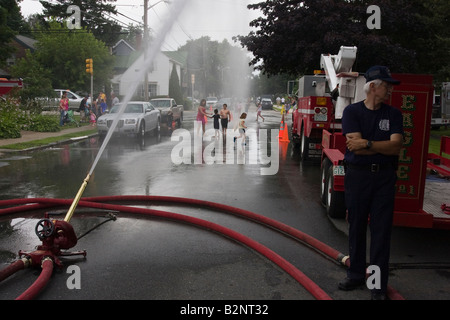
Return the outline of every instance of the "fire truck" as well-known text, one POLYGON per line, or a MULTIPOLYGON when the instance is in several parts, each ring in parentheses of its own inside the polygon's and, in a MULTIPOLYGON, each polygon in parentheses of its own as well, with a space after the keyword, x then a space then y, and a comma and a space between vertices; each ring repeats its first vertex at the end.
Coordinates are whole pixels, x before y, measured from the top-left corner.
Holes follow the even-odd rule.
POLYGON ((18 80, 9 80, 5 78, 0 78, 0 96, 5 96, 10 93, 13 89, 21 89, 23 86, 22 81, 18 80))
MULTIPOLYGON (((346 139, 342 133, 342 125, 341 121, 344 108, 349 104, 366 99, 363 88, 366 81, 363 74, 351 71, 356 58, 357 48, 343 46, 337 55, 322 54, 320 62, 322 72, 302 77, 299 81, 298 105, 292 116, 292 141, 298 149, 302 165, 316 164, 321 166, 321 191, 320 198, 330 218, 344 218, 346 214, 344 191, 345 170, 343 163, 346 146, 346 139)), ((434 88, 432 75, 393 74, 394 78, 401 81, 401 85, 396 85, 387 103, 402 110, 404 122, 404 144, 399 156, 398 181, 397 180, 394 219, 394 225, 412 227, 450 229, 450 215, 441 212, 442 202, 434 200, 434 209, 424 210, 425 190, 429 158, 428 151, 434 88)))

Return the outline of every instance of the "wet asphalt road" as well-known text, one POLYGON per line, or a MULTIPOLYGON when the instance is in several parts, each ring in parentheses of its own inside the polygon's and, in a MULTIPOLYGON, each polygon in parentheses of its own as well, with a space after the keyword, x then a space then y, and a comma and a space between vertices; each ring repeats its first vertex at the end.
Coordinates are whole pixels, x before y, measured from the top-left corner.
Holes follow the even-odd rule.
MULTIPOLYGON (((117 219, 104 224, 82 237, 73 250, 87 249, 86 259, 66 258, 63 270, 54 271, 51 281, 38 299, 76 299, 85 300, 108 299, 183 300, 314 300, 313 296, 301 285, 278 266, 258 253, 228 237, 209 230, 172 220, 117 213, 117 219), (78 265, 81 276, 81 289, 69 289, 67 267, 71 265, 78 265)), ((275 174, 261 175, 261 169, 269 166, 260 162, 248 163, 254 150, 250 143, 246 146, 237 146, 232 155, 224 154, 224 164, 207 164, 214 142, 205 141, 201 152, 195 148, 194 112, 186 112, 182 132, 191 144, 190 157, 191 163, 174 164, 180 154, 181 140, 172 141, 169 135, 148 136, 143 143, 130 139, 113 139, 108 145, 82 197, 125 195, 148 195, 171 196, 204 200, 240 208, 274 219, 306 233, 345 254, 347 250, 345 223, 328 219, 319 201, 320 187, 320 167, 300 165, 297 158, 291 155, 291 145, 281 152, 278 169, 275 174), (202 163, 198 164, 199 154, 204 156, 202 163)), ((5 199, 39 197, 73 199, 94 160, 101 142, 96 137, 55 148, 26 154, 12 155, 0 160, 0 198, 5 199)), ((398 267, 391 271, 390 285, 407 299, 450 300, 450 258, 448 254, 450 235, 449 231, 394 228, 391 263, 398 267)), ((142 207, 174 212, 210 221, 234 230, 268 247, 304 273, 334 300, 366 300, 371 297, 367 288, 348 292, 338 291, 337 284, 345 275, 345 269, 290 237, 254 222, 223 212, 192 206, 178 206, 168 203, 156 204, 138 204, 142 207)), ((34 232, 35 224, 44 214, 40 212, 31 217, 22 215, 0 218, 0 268, 17 258, 18 250, 32 250, 40 243, 34 232)), ((39 270, 29 269, 17 273, 0 284, 0 299, 14 299, 35 280, 39 270)), ((103 221, 106 212, 78 207, 71 222, 77 235, 81 235, 103 221)), ((273 111, 264 111, 265 123, 256 123, 255 106, 251 106, 247 122, 248 126, 258 132, 279 129, 280 113, 273 111)), ((55 208, 64 215, 67 209, 55 208)), ((208 120, 207 129, 212 128, 212 121, 208 120)))

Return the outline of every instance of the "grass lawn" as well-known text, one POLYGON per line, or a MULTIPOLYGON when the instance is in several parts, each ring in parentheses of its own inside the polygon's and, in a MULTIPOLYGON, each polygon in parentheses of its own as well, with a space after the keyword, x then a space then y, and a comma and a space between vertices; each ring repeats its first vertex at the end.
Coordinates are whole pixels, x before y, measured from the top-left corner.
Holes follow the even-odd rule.
POLYGON ((450 136, 450 128, 445 129, 442 127, 441 129, 437 130, 431 130, 430 134, 429 147, 429 153, 434 153, 439 155, 440 150, 441 136, 450 136))

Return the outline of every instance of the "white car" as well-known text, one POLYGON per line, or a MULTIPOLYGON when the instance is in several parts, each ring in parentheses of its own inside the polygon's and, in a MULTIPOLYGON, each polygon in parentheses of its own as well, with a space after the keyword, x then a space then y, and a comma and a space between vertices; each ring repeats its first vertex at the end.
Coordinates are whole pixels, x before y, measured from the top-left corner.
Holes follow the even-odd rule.
MULTIPOLYGON (((158 135, 160 131, 161 117, 160 111, 153 106, 150 102, 140 101, 129 101, 120 117, 116 127, 115 126, 114 134, 128 136, 143 137, 148 132, 154 131, 158 135)), ((107 133, 113 122, 116 118, 123 105, 121 102, 112 108, 110 112, 98 117, 97 122, 97 128, 100 136, 105 136, 107 133)))
POLYGON ((206 100, 206 108, 210 109, 214 107, 214 105, 218 102, 218 98, 216 97, 207 97, 206 100))
MULTIPOLYGON (((55 110, 53 109, 59 110, 59 104, 63 94, 65 91, 69 102, 69 110, 76 111, 78 111, 82 100, 83 100, 83 97, 69 90, 65 89, 54 89, 55 95, 57 97, 43 98, 38 98, 38 99, 42 104, 44 108, 44 109, 51 110, 55 110)), ((87 103, 88 103, 89 105, 91 100, 89 96, 87 103)))

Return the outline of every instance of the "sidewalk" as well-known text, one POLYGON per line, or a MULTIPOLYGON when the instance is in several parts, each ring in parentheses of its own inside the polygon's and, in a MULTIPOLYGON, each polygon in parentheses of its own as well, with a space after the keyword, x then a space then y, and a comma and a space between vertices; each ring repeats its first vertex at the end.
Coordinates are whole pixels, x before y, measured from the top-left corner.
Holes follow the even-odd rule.
POLYGON ((69 128, 65 129, 65 128, 58 132, 39 132, 25 131, 21 131, 21 138, 4 139, 0 139, 0 151, 4 151, 8 152, 15 151, 8 149, 2 149, 2 146, 13 144, 26 142, 61 136, 72 133, 80 133, 80 136, 83 136, 82 132, 88 131, 94 129, 93 127, 89 126, 79 126, 81 127, 69 128))

